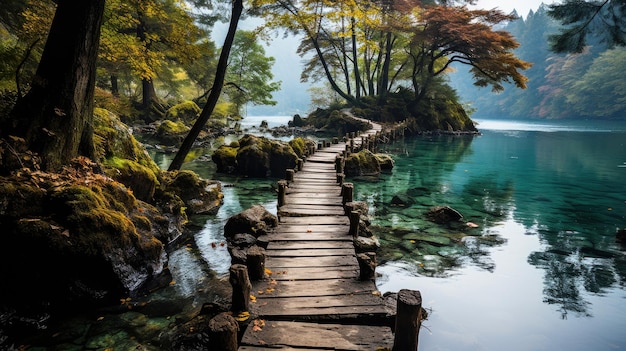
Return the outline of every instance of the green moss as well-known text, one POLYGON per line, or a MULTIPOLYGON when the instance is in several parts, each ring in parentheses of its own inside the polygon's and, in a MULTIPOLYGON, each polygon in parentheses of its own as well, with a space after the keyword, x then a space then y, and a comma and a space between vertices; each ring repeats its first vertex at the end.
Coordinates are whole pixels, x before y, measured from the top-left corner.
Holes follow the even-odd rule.
POLYGON ((175 134, 181 134, 188 133, 189 129, 182 121, 178 120, 176 121, 166 120, 161 123, 157 129, 157 136, 163 136, 175 134))
POLYGON ((303 137, 298 137, 289 141, 289 144, 292 148, 295 153, 301 158, 307 155, 306 143, 303 137))
POLYGON ((105 171, 110 177, 124 184, 134 192, 136 197, 146 201, 150 200, 154 194, 155 189, 159 185, 159 181, 155 173, 150 169, 134 161, 115 157, 104 160, 105 171))
POLYGON ((193 101, 187 100, 173 106, 167 111, 166 115, 166 119, 173 121, 180 120, 189 123, 198 117, 202 109, 193 101))

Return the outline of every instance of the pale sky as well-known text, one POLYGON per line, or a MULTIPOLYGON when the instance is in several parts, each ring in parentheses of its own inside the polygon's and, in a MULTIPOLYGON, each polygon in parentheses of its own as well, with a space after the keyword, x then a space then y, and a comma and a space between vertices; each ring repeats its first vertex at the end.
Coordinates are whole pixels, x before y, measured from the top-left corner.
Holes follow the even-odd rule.
POLYGON ((546 5, 561 1, 549 0, 483 0, 478 0, 476 5, 480 8, 486 9, 490 9, 497 8, 508 14, 515 9, 519 15, 525 18, 530 10, 536 11, 542 2, 546 5))

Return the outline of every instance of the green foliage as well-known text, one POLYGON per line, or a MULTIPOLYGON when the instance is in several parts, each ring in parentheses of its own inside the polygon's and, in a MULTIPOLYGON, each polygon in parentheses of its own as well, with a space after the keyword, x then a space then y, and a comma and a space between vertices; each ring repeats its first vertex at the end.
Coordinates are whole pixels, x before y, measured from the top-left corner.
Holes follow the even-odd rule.
POLYGON ((581 53, 589 43, 588 36, 596 36, 610 47, 626 45, 626 0, 591 1, 575 0, 565 0, 564 2, 549 5, 548 15, 561 22, 562 26, 560 33, 549 36, 552 51, 559 53, 573 52, 581 53))

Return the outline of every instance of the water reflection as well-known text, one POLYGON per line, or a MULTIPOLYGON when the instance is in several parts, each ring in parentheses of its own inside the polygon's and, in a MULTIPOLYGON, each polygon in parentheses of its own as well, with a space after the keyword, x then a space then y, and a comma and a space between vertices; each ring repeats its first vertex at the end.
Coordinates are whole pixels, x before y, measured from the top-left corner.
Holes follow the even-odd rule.
POLYGON ((392 273, 391 280, 413 275, 448 278, 458 273, 468 274, 468 267, 494 273, 501 263, 493 258, 493 250, 507 243, 509 238, 494 228, 507 221, 523 224, 523 235, 532 235, 542 245, 541 249, 526 252, 526 262, 543 271, 542 302, 551 307, 564 319, 571 317, 593 317, 591 296, 615 294, 615 288, 624 289, 626 268, 624 250, 615 244, 615 230, 626 226, 626 187, 622 184, 626 176, 626 169, 619 167, 626 159, 626 134, 622 132, 565 132, 553 129, 548 132, 526 131, 486 131, 483 136, 474 138, 442 137, 438 140, 427 139, 407 140, 401 146, 395 145, 385 151, 393 154, 397 164, 391 174, 383 175, 378 183, 354 181, 357 199, 368 202, 376 231, 384 247, 381 253, 384 268, 402 262, 406 270, 392 273), (479 228, 470 228, 460 225, 436 225, 426 220, 424 215, 429 206, 449 205, 464 215, 464 220, 477 224, 479 228))

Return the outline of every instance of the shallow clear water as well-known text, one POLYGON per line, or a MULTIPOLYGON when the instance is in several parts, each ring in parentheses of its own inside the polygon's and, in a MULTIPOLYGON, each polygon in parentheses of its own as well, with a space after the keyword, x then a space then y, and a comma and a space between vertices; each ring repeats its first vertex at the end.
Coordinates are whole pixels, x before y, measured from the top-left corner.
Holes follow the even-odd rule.
MULTIPOLYGON (((481 136, 457 136, 408 138, 378 150, 392 154, 396 162, 393 170, 382 175, 378 181, 349 179, 355 184, 355 198, 369 204, 373 230, 381 241, 377 283, 381 292, 409 289, 420 290, 429 316, 420 332, 420 350, 534 350, 626 350, 626 252, 615 241, 616 228, 626 228, 626 124, 590 123, 539 123, 500 121, 480 121, 481 136), (433 224, 424 217, 428 207, 446 204, 463 214, 463 223, 452 225, 433 224), (405 204, 398 206, 394 196, 405 204)), ((188 315, 204 303, 218 298, 205 289, 217 279, 225 279, 231 260, 224 245, 223 226, 229 217, 259 203, 276 214, 276 179, 254 179, 216 174, 209 153, 225 138, 206 150, 196 150, 197 160, 183 165, 206 178, 219 180, 223 183, 224 202, 217 214, 193 217, 192 243, 171 251, 169 265, 175 281, 171 286, 148 297, 152 313, 130 312, 71 320, 59 335, 38 345, 57 343, 61 346, 40 349, 71 349, 84 344, 91 349, 134 349, 159 350, 159 341, 171 328, 178 315, 188 315)), ((265 119, 272 126, 286 123, 290 117, 245 118, 241 126, 250 132, 265 119)), ((173 155, 153 154, 160 167, 167 168, 173 155)))
POLYGON ((424 307, 431 312, 420 334, 420 350, 626 350, 626 252, 615 240, 616 228, 626 228, 626 126, 617 124, 571 124, 483 121, 478 125, 483 134, 477 137, 419 137, 386 147, 396 161, 393 171, 382 176, 378 182, 355 181, 355 198, 369 202, 374 227, 383 244, 377 282, 381 292, 412 289, 421 291, 424 307), (465 221, 476 223, 478 227, 436 225, 426 220, 424 215, 428 207, 446 204, 463 214, 465 221), (404 206, 391 206, 393 195, 406 200, 404 206))

